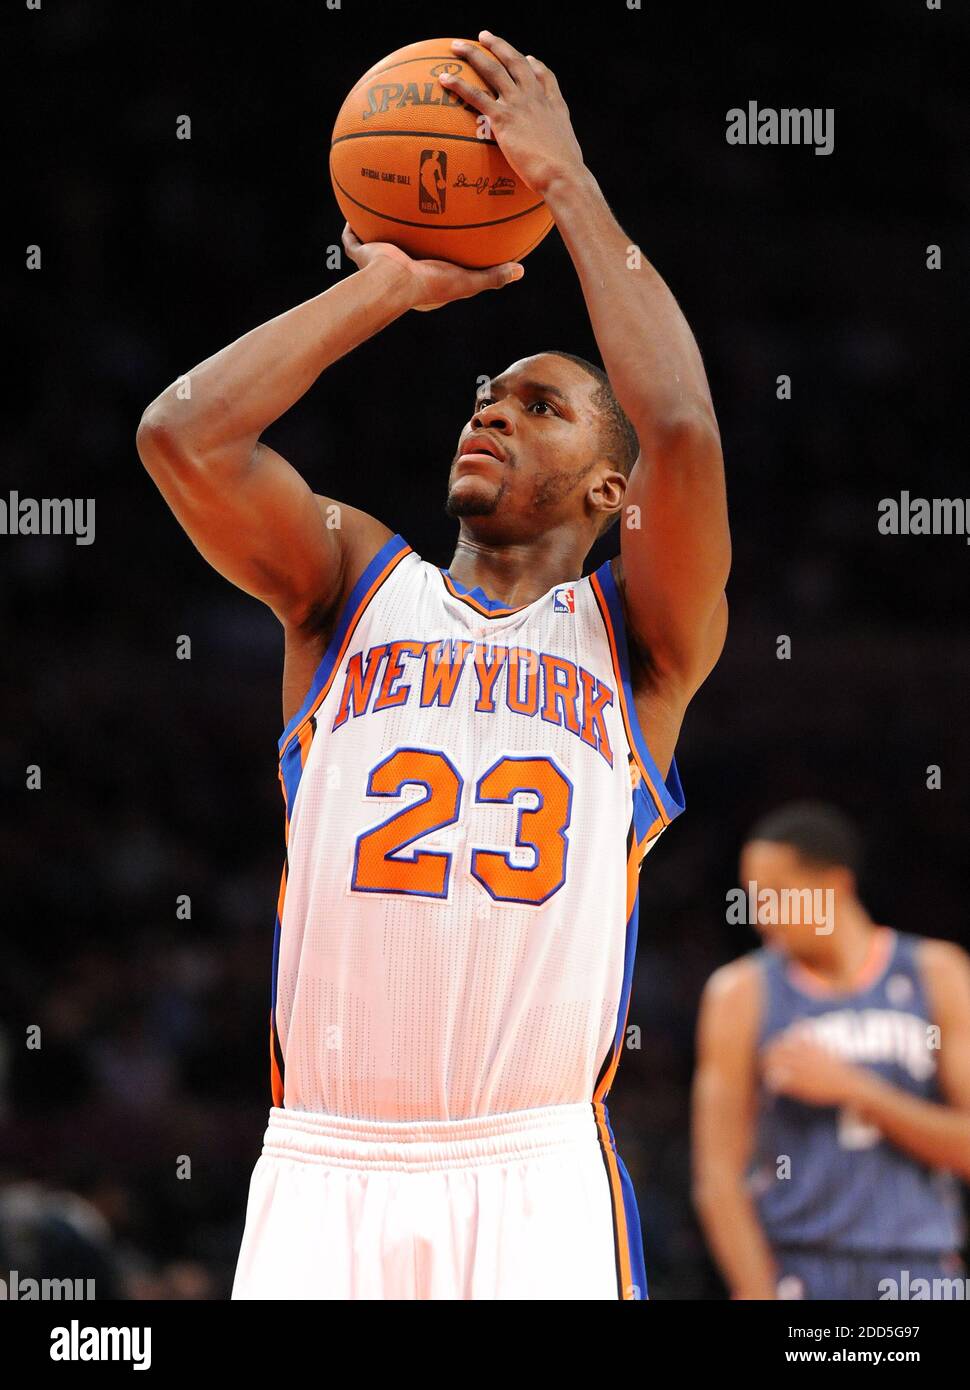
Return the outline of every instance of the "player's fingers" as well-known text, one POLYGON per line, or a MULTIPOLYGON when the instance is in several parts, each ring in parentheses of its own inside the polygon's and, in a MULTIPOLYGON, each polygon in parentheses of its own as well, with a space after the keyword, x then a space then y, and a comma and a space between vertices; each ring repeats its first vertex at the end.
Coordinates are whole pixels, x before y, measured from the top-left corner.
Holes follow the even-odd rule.
POLYGON ((490 92, 472 86, 462 79, 453 74, 443 72, 438 75, 438 80, 446 89, 455 93, 468 105, 479 112, 486 113, 495 103, 495 99, 490 92))
POLYGON ((559 92, 558 82, 554 73, 547 65, 532 55, 527 55, 527 61, 542 87, 553 92, 559 92))
POLYGON ((454 298, 469 298, 485 290, 499 289, 524 275, 524 268, 518 262, 509 262, 479 270, 465 270, 454 294, 454 298))
POLYGON ((356 259, 356 254, 361 249, 362 244, 350 227, 349 222, 345 222, 344 228, 341 237, 342 244, 346 252, 352 259, 356 259))
POLYGON ((512 262, 488 268, 478 273, 482 278, 478 289, 496 289, 501 288, 513 281, 521 278, 524 274, 524 268, 520 263, 512 262))
POLYGON ((526 60, 536 78, 540 85, 544 87, 547 79, 547 75, 546 71, 541 63, 531 55, 527 55, 526 60))
MULTIPOLYGON (((479 42, 502 63, 517 85, 528 81, 532 73, 531 67, 524 56, 510 43, 489 31, 480 31, 478 38, 479 42)), ((488 71, 482 68, 482 75, 488 76, 488 71)), ((475 55, 484 61, 480 51, 475 55)))
POLYGON ((501 288, 524 274, 524 268, 518 262, 509 262, 479 270, 450 267, 444 278, 437 281, 436 286, 446 290, 447 298, 434 302, 425 303, 413 306, 423 312, 433 310, 453 301, 471 297, 485 290, 501 288))
POLYGON ((484 47, 465 40, 455 40, 452 44, 453 52, 473 69, 492 89, 500 97, 510 97, 515 91, 516 83, 513 77, 503 64, 484 47))

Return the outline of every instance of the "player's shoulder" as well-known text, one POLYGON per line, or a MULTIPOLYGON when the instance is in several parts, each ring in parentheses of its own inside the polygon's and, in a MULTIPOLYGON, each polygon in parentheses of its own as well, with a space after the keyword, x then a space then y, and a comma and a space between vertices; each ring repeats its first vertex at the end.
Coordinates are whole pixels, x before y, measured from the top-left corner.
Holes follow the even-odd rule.
POLYGON ((934 1001, 939 1002, 953 998, 970 999, 970 954, 963 948, 955 943, 942 939, 917 936, 915 940, 915 955, 925 984, 934 1001))
POLYGON ((342 551, 346 552, 349 563, 363 562, 363 568, 396 533, 388 526, 367 512, 321 494, 313 494, 325 526, 335 533, 342 551))
POLYGON ((621 557, 618 553, 589 571, 584 577, 583 582, 590 585, 594 576, 599 577, 608 576, 622 602, 624 591, 624 576, 621 557))
POLYGON ((396 538, 407 544, 403 537, 369 513, 322 495, 314 494, 325 525, 336 532, 341 552, 341 580, 339 602, 347 597, 382 550, 396 538))
POLYGON ((319 511, 322 524, 330 534, 337 549, 338 559, 334 573, 321 588, 316 601, 301 622, 287 625, 288 639, 298 643, 327 643, 335 625, 364 576, 385 547, 389 548, 397 533, 369 513, 324 495, 314 493, 313 497, 319 511))
POLYGON ((752 958, 756 953, 751 953, 718 968, 707 980, 701 998, 698 1021, 698 1047, 706 1057, 735 1058, 752 1053, 756 1046, 763 1013, 763 983, 757 962, 752 958))
POLYGON ((928 965, 934 969, 944 969, 948 968, 965 969, 970 967, 970 953, 956 943, 938 938, 915 936, 914 939, 921 964, 928 965))
MULTIPOLYGON (((607 572, 611 578, 624 612, 624 617, 626 621, 626 582, 621 555, 617 554, 611 558, 599 567, 599 572, 607 572)), ((635 640, 633 633, 628 631, 628 640, 635 640)))
POLYGON ((631 666, 631 676, 635 690, 640 690, 648 686, 652 689, 656 674, 652 657, 648 647, 637 634, 630 621, 626 585, 626 579, 621 554, 616 554, 599 568, 608 572, 611 576, 619 603, 631 666))
POLYGON ((730 1009, 748 1006, 756 1007, 760 1002, 763 980, 763 970, 762 951, 755 950, 716 969, 707 980, 703 993, 704 1002, 709 1006, 730 1009))

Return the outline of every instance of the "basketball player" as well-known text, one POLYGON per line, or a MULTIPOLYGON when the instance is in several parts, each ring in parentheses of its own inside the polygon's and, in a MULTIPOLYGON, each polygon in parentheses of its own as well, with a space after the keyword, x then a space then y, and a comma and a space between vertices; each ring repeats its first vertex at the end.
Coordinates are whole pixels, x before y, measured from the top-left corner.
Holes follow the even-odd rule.
POLYGON ((966 1296, 961 1260, 962 1214, 955 1174, 970 1179, 970 959, 956 944, 911 935, 872 922, 856 892, 859 834, 842 813, 821 803, 790 803, 764 819, 751 831, 741 857, 741 878, 752 902, 758 902, 763 948, 716 971, 705 988, 700 1012, 694 1102, 695 1201, 713 1253, 734 1298, 872 1299, 966 1296))
MULTIPOLYGON (((393 245, 343 237, 357 274, 244 336, 194 369, 190 402, 169 387, 147 410, 137 437, 142 460, 195 545, 222 574, 269 605, 286 632, 280 773, 288 840, 273 947, 270 1028, 272 1111, 252 1180, 234 1298, 635 1299, 646 1295, 639 1221, 629 1178, 617 1154, 605 1102, 619 1059, 631 989, 640 862, 684 805, 673 751, 687 704, 717 660, 725 636, 729 542, 720 437, 699 351, 672 294, 616 222, 582 157, 553 73, 486 33, 489 52, 467 55, 495 94, 466 92, 488 114, 506 157, 552 211, 579 277, 606 372, 568 353, 546 351, 516 361, 471 398, 447 478, 447 511, 460 525, 450 567, 428 563, 382 521, 312 490, 259 436, 335 361, 403 315, 508 284, 515 266, 478 271, 409 258, 393 245), (584 559, 600 533, 621 518, 620 556, 583 578, 584 559)), ((402 402, 351 464, 379 451, 382 469, 396 468, 414 424, 402 402)), ((413 475, 413 487, 433 497, 439 485, 433 461, 413 475)), ((411 391, 439 390, 430 363, 414 376, 411 391)), ((351 482, 330 462, 332 491, 351 482)))

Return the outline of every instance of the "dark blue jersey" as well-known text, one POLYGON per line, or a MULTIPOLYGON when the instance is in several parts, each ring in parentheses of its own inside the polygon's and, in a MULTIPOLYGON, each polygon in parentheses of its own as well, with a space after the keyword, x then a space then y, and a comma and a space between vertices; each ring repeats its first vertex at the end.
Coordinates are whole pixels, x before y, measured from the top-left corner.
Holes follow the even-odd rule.
MULTIPOLYGON (((841 1251, 941 1253, 960 1248, 963 1232, 960 1190, 954 1176, 929 1167, 883 1138, 878 1131, 845 1108, 813 1106, 760 1089, 756 1149, 748 1180, 763 1228, 773 1246, 812 1246, 841 1251)), ((780 952, 763 948, 753 954, 762 973, 763 1001, 758 1047, 797 1024, 849 1062, 866 1067, 897 1088, 928 1100, 941 1101, 937 1083, 938 1038, 917 964, 918 937, 879 927, 874 935, 870 967, 855 992, 831 992, 780 952)))

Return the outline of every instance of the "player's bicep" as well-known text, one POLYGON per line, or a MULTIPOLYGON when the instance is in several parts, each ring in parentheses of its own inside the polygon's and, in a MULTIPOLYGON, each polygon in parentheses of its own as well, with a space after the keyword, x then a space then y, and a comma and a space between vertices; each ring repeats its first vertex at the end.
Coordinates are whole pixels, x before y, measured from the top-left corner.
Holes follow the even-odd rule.
POLYGON ((331 525, 329 514, 301 476, 284 458, 260 442, 242 467, 220 468, 139 437, 139 450, 146 467, 175 516, 203 557, 221 574, 237 586, 268 604, 282 621, 299 626, 318 606, 326 607, 339 592, 343 562, 342 544, 347 532, 338 507, 331 525))

